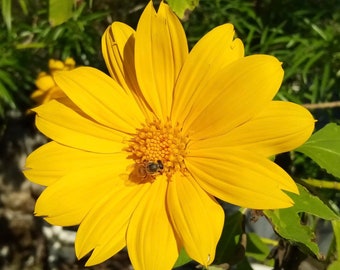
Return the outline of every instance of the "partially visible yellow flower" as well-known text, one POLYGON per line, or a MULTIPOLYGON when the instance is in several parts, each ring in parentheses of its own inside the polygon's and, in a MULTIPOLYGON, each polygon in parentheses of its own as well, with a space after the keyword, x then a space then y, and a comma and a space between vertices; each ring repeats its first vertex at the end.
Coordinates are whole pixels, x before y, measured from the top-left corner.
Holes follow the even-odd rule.
POLYGON ((31 98, 38 104, 42 104, 47 102, 53 99, 61 98, 66 96, 62 90, 57 85, 54 80, 53 77, 56 71, 71 70, 75 68, 75 62, 73 58, 66 58, 64 62, 60 61, 61 60, 50 59, 48 64, 49 68, 49 72, 40 72, 35 82, 37 89, 32 93, 31 98))
POLYGON ((314 118, 304 107, 288 102, 272 101, 282 83, 283 71, 280 63, 275 57, 264 55, 244 56, 244 48, 240 39, 234 39, 234 29, 230 23, 215 28, 205 35, 189 53, 183 26, 167 5, 162 2, 157 13, 150 1, 140 19, 136 31, 124 23, 115 22, 105 32, 102 39, 102 51, 111 77, 94 68, 82 67, 55 75, 56 82, 78 108, 54 100, 35 109, 37 128, 53 140, 31 154, 27 160, 25 174, 31 181, 47 187, 37 201, 35 213, 53 224, 63 226, 79 225, 75 244, 76 256, 80 258, 92 253, 86 265, 93 265, 104 261, 126 246, 135 270, 170 270, 174 264, 182 247, 190 257, 205 266, 213 262, 217 243, 220 237, 225 217, 217 198, 233 204, 256 209, 268 209, 289 207, 294 203, 284 191, 298 192, 296 185, 286 172, 268 158, 273 155, 296 148, 308 139, 314 129, 314 118))

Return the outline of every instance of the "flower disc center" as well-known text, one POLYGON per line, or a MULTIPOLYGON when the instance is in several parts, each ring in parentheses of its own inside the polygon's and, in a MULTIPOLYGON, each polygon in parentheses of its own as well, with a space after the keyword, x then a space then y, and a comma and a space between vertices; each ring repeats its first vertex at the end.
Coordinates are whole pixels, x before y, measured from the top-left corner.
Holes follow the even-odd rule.
POLYGON ((134 137, 130 141, 127 151, 131 153, 130 157, 135 161, 135 166, 129 178, 136 182, 153 181, 157 175, 164 174, 170 179, 173 174, 178 171, 184 173, 186 170, 184 160, 188 138, 182 135, 179 127, 177 126, 173 127, 170 121, 163 123, 157 119, 153 121, 145 124, 142 128, 138 129, 134 137))

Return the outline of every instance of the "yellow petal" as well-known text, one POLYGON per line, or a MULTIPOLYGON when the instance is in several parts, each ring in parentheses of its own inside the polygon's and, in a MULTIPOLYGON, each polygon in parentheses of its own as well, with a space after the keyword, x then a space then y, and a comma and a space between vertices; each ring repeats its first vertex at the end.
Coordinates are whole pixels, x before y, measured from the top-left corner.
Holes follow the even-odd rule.
POLYGON ((129 92, 125 92, 117 82, 102 72, 96 69, 88 67, 81 67, 70 71, 58 72, 54 77, 58 85, 75 104, 85 113, 98 122, 113 129, 127 133, 134 133, 137 126, 138 128, 145 119, 145 118, 134 98, 129 92))
POLYGON ((279 166, 267 159, 251 152, 235 148, 225 149, 215 148, 217 149, 201 149, 190 150, 190 156, 186 158, 186 165, 188 169, 200 186, 210 194, 227 202, 244 207, 256 209, 272 209, 289 207, 293 205, 293 201, 282 190, 298 193, 296 185, 289 175, 279 166))
POLYGON ((161 119, 165 119, 170 116, 170 111, 172 103, 173 91, 175 82, 188 52, 187 44, 185 34, 182 26, 178 19, 169 8, 168 5, 161 2, 158 13, 155 12, 151 0, 140 17, 135 37, 136 40, 135 47, 136 72, 139 85, 144 95, 157 117, 161 119))
POLYGON ((242 125, 235 128, 225 135, 202 140, 196 144, 192 142, 192 148, 208 149, 215 147, 225 147, 236 146, 267 157, 295 149, 304 143, 309 138, 313 131, 315 121, 309 111, 299 105, 288 102, 272 101, 256 116, 242 125))
POLYGON ((39 89, 35 90, 31 95, 30 98, 36 102, 38 104, 42 104, 48 92, 40 90, 41 89, 39 89))
POLYGON ((135 43, 135 31, 125 23, 115 22, 107 28, 102 37, 102 50, 105 61, 111 76, 127 91, 131 91, 138 104, 145 115, 152 120, 153 116, 150 112, 151 110, 139 87, 136 76, 134 55, 135 43))
POLYGON ((75 245, 76 253, 77 257, 80 258, 84 256, 92 250, 93 251, 85 266, 89 266, 100 263, 109 258, 126 246, 126 234, 128 223, 133 212, 149 188, 150 184, 126 186, 123 181, 118 183, 101 198, 86 216, 80 225, 77 233, 75 245))
POLYGON ((219 70, 220 70, 231 63, 244 56, 244 50, 243 43, 238 39, 234 39, 234 28, 232 24, 225 24, 215 28, 209 32, 202 38, 198 42, 193 48, 187 58, 184 64, 175 87, 174 98, 174 102, 172 110, 172 117, 174 121, 183 122, 195 100, 194 96, 197 95, 196 89, 200 88, 200 84, 205 84, 213 78, 219 70))
POLYGON ((165 203, 167 184, 167 179, 164 177, 158 177, 156 181, 152 183, 151 189, 148 192, 140 202, 133 214, 129 224, 127 235, 127 245, 130 258, 134 269, 145 269, 149 270, 170 269, 172 268, 178 256, 178 248, 174 233, 169 221, 165 203))
POLYGON ((48 65, 50 70, 63 70, 65 66, 64 63, 65 62, 60 61, 62 60, 50 59, 48 65))
POLYGON ((120 176, 130 164, 129 160, 123 159, 120 155, 113 162, 112 164, 105 164, 98 166, 87 168, 82 168, 73 171, 46 188, 38 199, 36 204, 35 211, 35 215, 46 217, 45 219, 52 224, 62 226, 67 226, 76 225, 80 223, 91 209, 96 205, 99 200, 107 194, 110 190, 114 189, 118 182, 123 182, 120 176))
POLYGON ((221 206, 217 203, 213 197, 208 195, 191 177, 175 174, 170 181, 167 196, 167 202, 169 215, 176 231, 187 253, 191 258, 205 266, 209 265, 213 262, 215 255, 215 250, 222 231, 224 220, 224 212, 221 206))
POLYGON ((26 161, 25 169, 23 172, 28 179, 33 182, 41 185, 48 186, 52 184, 60 178, 74 170, 78 170, 82 168, 86 168, 99 166, 103 164, 114 164, 117 158, 123 159, 126 154, 125 153, 119 154, 100 154, 81 150, 65 146, 55 142, 51 142, 42 146, 29 155, 26 161))
POLYGON ((113 78, 125 89, 134 89, 137 85, 137 89, 138 87, 137 81, 135 73, 134 60, 134 37, 135 31, 129 26, 123 23, 115 22, 107 28, 102 37, 102 51, 105 62, 111 76, 113 78))
POLYGON ((56 85, 54 80, 53 80, 52 76, 45 74, 47 73, 42 73, 42 75, 39 75, 37 80, 35 82, 36 86, 40 89, 44 91, 48 91, 48 90, 56 85))
POLYGON ((76 64, 75 60, 73 58, 69 57, 67 57, 64 62, 65 66, 65 69, 70 70, 70 69, 74 69, 76 64))
POLYGON ((216 74, 210 81, 205 84, 201 84, 196 90, 197 94, 193 97, 193 101, 188 110, 189 112, 183 126, 183 132, 191 134, 193 139, 203 139, 224 134, 235 127, 244 123, 253 117, 269 103, 275 95, 281 84, 283 76, 283 71, 280 62, 274 57, 266 55, 255 55, 246 57, 233 62, 220 70, 216 74))
POLYGON ((54 100, 53 100, 32 110, 37 113, 36 122, 38 129, 48 137, 62 144, 72 147, 88 151, 103 153, 115 153, 120 152, 125 145, 123 144, 123 140, 126 139, 127 134, 122 134, 112 129, 108 128, 81 116, 71 109, 60 103, 54 100))

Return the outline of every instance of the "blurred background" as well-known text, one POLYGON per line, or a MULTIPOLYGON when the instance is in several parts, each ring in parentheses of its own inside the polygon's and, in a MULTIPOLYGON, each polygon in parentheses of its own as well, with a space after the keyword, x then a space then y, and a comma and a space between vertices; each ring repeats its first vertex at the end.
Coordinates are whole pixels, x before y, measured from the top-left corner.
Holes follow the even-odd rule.
MULTIPOLYGON (((83 269, 84 261, 76 262, 73 249, 74 228, 51 227, 40 218, 33 218, 34 202, 43 189, 28 182, 21 173, 24 166, 26 156, 47 140, 34 127, 34 115, 28 110, 41 102, 33 92, 47 84, 37 79, 52 73, 57 68, 67 68, 67 59, 72 58, 77 66, 88 65, 107 71, 101 54, 101 36, 108 25, 115 21, 124 22, 135 28, 141 13, 148 1, 144 0, 75 0, 65 13, 65 6, 60 6, 63 1, 15 0, 1 0, 0 39, 0 269, 83 269)), ((317 121, 317 130, 329 122, 339 122, 340 116, 340 0, 200 0, 199 5, 191 12, 187 12, 183 20, 190 48, 207 32, 216 26, 229 22, 234 24, 237 36, 245 43, 246 55, 260 53, 274 55, 282 61, 285 72, 285 78, 277 99, 291 101, 301 104, 310 109, 317 121)), ((278 157, 277 162, 297 179, 309 177, 339 181, 313 164, 311 160, 297 153, 290 153, 278 157)), ((131 269, 126 253, 122 251, 112 259, 91 269, 131 269)), ((325 200, 330 199, 339 205, 340 196, 334 189, 318 191, 325 200)))

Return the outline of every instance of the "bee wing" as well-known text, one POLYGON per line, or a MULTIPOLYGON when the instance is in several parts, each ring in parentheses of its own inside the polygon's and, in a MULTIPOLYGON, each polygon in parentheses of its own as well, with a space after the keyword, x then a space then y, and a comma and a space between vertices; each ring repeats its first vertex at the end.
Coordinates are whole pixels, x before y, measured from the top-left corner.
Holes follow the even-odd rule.
POLYGON ((132 164, 128 166, 125 172, 125 173, 120 174, 119 176, 124 182, 126 186, 130 186, 138 184, 139 183, 135 180, 138 178, 138 174, 137 176, 135 170, 135 165, 137 164, 132 164))

